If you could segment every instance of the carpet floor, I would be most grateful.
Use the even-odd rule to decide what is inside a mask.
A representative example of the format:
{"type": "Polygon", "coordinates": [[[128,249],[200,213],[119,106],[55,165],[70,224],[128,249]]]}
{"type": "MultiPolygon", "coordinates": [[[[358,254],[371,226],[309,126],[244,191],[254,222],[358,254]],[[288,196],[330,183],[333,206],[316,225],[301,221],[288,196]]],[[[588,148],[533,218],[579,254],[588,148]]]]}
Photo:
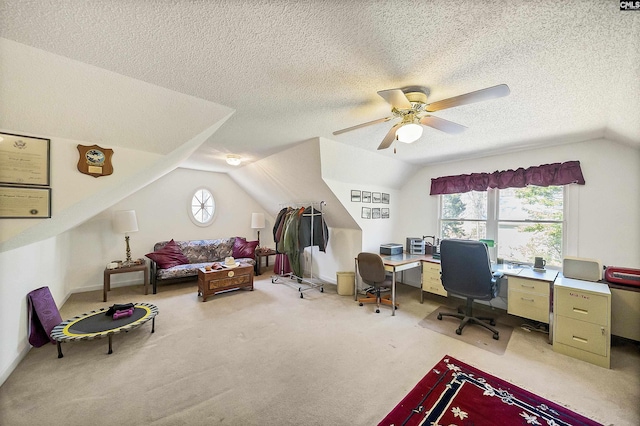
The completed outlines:
{"type": "Polygon", "coordinates": [[[419,289],[399,284],[397,296],[402,308],[393,317],[389,308],[376,315],[373,305],[358,306],[353,297],[337,295],[335,285],[327,285],[324,292],[309,290],[301,298],[295,286],[273,283],[268,273],[256,278],[254,291],[233,291],[201,301],[195,282],[159,286],[157,294],[144,295],[141,286],[119,287],[111,290],[108,302],[103,303],[101,291],[73,294],[60,309],[63,320],[94,309],[107,307],[115,303],[146,302],[159,307],[154,334],[147,325],[113,336],[113,354],[107,355],[108,339],[64,343],[64,358],[58,359],[55,344],[31,349],[0,388],[0,425],[109,425],[120,424],[153,425],[372,425],[379,423],[433,366],[447,354],[603,424],[640,425],[640,350],[638,344],[626,342],[612,346],[611,369],[605,369],[554,352],[545,335],[514,328],[504,355],[499,355],[421,326],[419,322],[442,305],[452,306],[447,298],[427,294],[421,305],[419,289]]]}

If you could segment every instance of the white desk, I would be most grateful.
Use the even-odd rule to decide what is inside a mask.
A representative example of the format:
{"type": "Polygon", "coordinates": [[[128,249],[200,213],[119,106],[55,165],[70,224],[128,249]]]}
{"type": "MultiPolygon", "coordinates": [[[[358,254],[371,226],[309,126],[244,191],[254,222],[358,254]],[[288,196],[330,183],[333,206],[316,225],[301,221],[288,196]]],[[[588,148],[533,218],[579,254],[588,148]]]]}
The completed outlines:
{"type": "MultiPolygon", "coordinates": [[[[514,284],[509,291],[515,290],[512,306],[508,308],[508,313],[550,324],[551,332],[552,314],[551,306],[552,294],[552,284],[559,271],[551,270],[536,271],[528,267],[513,267],[508,264],[494,264],[491,269],[495,272],[499,271],[510,277],[514,277],[514,284]],[[517,293],[517,291],[523,292],[523,294],[517,293]],[[533,289],[529,289],[533,284],[533,289]]],[[[418,255],[406,253],[395,255],[381,256],[386,270],[392,273],[392,316],[395,316],[396,273],[422,266],[423,261],[432,264],[440,264],[440,259],[435,259],[430,255],[418,255]]],[[[358,283],[359,275],[356,258],[356,278],[354,282],[354,301],[358,296],[358,283]]],[[[424,279],[423,268],[421,268],[421,304],[423,300],[424,292],[424,279]]],[[[506,301],[509,305],[509,296],[506,301]]]]}

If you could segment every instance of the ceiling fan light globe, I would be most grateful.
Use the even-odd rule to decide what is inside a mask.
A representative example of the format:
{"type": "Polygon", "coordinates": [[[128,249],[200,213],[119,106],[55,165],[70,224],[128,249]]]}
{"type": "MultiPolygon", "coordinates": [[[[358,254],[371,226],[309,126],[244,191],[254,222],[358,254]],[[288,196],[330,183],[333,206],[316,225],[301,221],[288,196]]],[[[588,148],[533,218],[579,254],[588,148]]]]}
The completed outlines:
{"type": "Polygon", "coordinates": [[[227,164],[234,166],[236,166],[240,165],[242,160],[240,156],[239,155],[229,154],[226,156],[226,160],[227,164]]]}
{"type": "Polygon", "coordinates": [[[396,132],[397,140],[404,143],[411,143],[417,140],[422,136],[423,130],[422,126],[418,124],[414,123],[409,123],[399,128],[396,132]]]}

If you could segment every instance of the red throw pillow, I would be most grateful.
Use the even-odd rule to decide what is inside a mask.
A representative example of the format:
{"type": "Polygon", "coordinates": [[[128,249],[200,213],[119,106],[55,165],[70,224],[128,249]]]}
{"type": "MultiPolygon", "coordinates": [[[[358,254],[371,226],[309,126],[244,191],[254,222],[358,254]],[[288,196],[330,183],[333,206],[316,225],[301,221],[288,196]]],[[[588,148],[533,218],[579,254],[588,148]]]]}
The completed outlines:
{"type": "Polygon", "coordinates": [[[235,240],[232,254],[234,258],[255,258],[255,250],[258,245],[259,241],[246,241],[246,239],[242,237],[236,237],[235,240]]]}
{"type": "Polygon", "coordinates": [[[173,239],[162,248],[154,252],[146,254],[145,256],[155,261],[160,269],[166,269],[183,264],[188,264],[189,262],[188,258],[182,253],[177,243],[173,239]]]}

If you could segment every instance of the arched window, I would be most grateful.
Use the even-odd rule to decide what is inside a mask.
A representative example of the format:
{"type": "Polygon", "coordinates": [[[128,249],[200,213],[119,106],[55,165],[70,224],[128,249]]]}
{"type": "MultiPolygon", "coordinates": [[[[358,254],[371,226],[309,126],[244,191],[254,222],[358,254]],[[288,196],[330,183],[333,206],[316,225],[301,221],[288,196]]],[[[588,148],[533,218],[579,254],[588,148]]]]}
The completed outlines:
{"type": "Polygon", "coordinates": [[[193,223],[199,226],[207,226],[211,224],[214,218],[215,208],[215,203],[212,192],[206,188],[198,188],[192,195],[188,208],[189,212],[189,216],[193,223]]]}

